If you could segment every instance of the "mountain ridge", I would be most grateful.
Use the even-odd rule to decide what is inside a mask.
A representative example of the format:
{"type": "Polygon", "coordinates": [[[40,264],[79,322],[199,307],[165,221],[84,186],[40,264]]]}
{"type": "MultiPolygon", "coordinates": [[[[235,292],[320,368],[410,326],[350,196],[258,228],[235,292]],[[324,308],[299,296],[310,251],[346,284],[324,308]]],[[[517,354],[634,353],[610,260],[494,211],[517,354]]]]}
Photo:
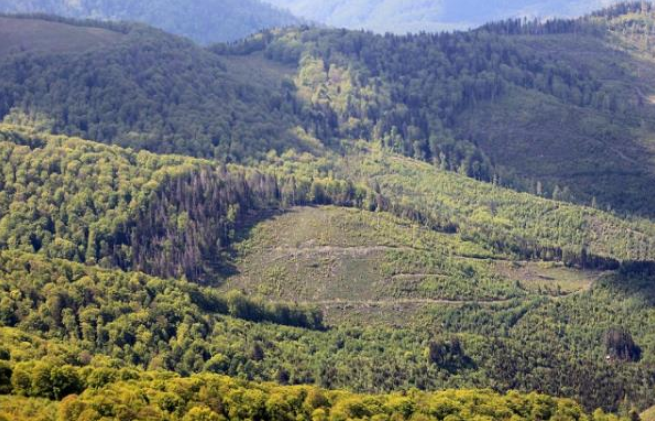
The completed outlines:
{"type": "Polygon", "coordinates": [[[245,0],[241,1],[229,0],[205,0],[191,2],[188,8],[180,8],[177,3],[165,0],[156,0],[148,3],[144,2],[93,0],[82,0],[74,2],[63,0],[18,0],[1,0],[0,5],[0,12],[31,14],[36,13],[60,15],[72,18],[118,21],[135,21],[152,25],[176,34],[189,37],[202,44],[208,44],[216,42],[234,41],[264,29],[301,24],[303,21],[280,9],[268,5],[258,0],[245,0]]]}
{"type": "Polygon", "coordinates": [[[510,18],[546,19],[557,18],[569,18],[581,16],[594,10],[618,2],[598,0],[590,1],[561,1],[539,2],[522,0],[481,2],[473,0],[455,2],[451,0],[439,1],[430,1],[416,0],[408,2],[402,2],[390,0],[375,0],[352,2],[337,0],[324,1],[319,5],[307,0],[266,0],[271,4],[291,10],[295,15],[336,27],[342,27],[355,30],[364,29],[380,33],[389,32],[399,34],[425,32],[437,32],[447,30],[464,30],[476,28],[490,21],[503,20],[510,18]]]}
{"type": "MultiPolygon", "coordinates": [[[[653,176],[653,105],[647,101],[652,73],[647,51],[633,50],[643,19],[627,20],[594,16],[578,20],[560,20],[541,24],[519,21],[500,22],[475,31],[450,34],[383,37],[368,33],[309,28],[269,31],[232,45],[220,44],[204,49],[142,27],[129,28],[124,43],[99,53],[92,51],[79,58],[51,57],[45,65],[51,74],[87,72],[94,67],[114,69],[71,79],[53,76],[60,89],[37,94],[43,73],[34,57],[14,55],[5,58],[1,88],[6,102],[0,105],[0,116],[18,121],[29,115],[50,115],[54,131],[164,153],[173,152],[240,162],[262,158],[267,152],[294,149],[315,153],[338,148],[341,141],[363,139],[472,177],[551,197],[644,215],[652,211],[649,189],[653,176]],[[104,104],[103,83],[121,98],[121,107],[104,104]],[[161,57],[175,55],[194,61],[181,71],[161,57]],[[81,92],[88,89],[94,94],[91,107],[79,107],[81,92]],[[154,81],[147,74],[172,74],[176,77],[154,81]],[[145,51],[146,44],[157,49],[158,58],[145,51]],[[109,109],[100,120],[96,114],[103,105],[109,109]],[[26,69],[18,78],[14,71],[17,65],[26,69]],[[624,37],[626,25],[633,28],[629,39],[624,37]],[[139,69],[130,64],[136,60],[144,61],[139,69]]],[[[642,18],[649,19],[653,11],[640,11],[642,18]]],[[[615,9],[627,16],[633,9],[615,9]]]]}

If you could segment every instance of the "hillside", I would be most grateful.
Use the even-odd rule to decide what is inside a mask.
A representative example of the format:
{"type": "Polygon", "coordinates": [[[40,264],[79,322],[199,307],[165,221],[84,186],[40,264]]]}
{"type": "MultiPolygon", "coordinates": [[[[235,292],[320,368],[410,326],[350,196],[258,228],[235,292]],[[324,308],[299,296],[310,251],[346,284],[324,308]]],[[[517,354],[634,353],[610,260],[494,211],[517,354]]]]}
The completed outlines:
{"type": "MultiPolygon", "coordinates": [[[[69,363],[80,367],[89,364],[77,356],[108,357],[118,366],[161,367],[184,375],[209,371],[257,380],[307,383],[366,392],[383,392],[414,387],[431,390],[458,387],[532,390],[579,399],[586,408],[618,409],[621,389],[638,408],[651,403],[647,390],[653,338],[643,321],[654,317],[647,279],[650,265],[619,261],[645,252],[636,233],[653,231],[652,222],[626,222],[599,211],[560,204],[488,185],[406,158],[373,151],[348,154],[380,185],[370,190],[365,183],[346,183],[319,170],[342,176],[352,163],[335,157],[297,160],[290,154],[262,165],[258,170],[175,156],[161,156],[5,126],[0,144],[4,160],[0,214],[0,246],[3,250],[0,296],[0,323],[43,341],[68,341],[69,363]],[[456,229],[438,225],[440,212],[425,213],[376,174],[373,162],[388,166],[387,159],[397,163],[392,176],[406,187],[451,186],[463,212],[456,229]],[[554,247],[526,258],[525,243],[509,243],[532,231],[512,211],[544,208],[553,205],[552,220],[543,218],[543,233],[532,232],[531,254],[548,244],[549,228],[559,230],[568,245],[568,235],[597,238],[583,255],[579,250],[560,256],[554,247]],[[465,200],[487,202],[486,193],[498,198],[496,225],[510,247],[491,242],[474,222],[485,218],[475,203],[462,207],[465,200]],[[602,339],[616,329],[617,320],[643,351],[643,358],[634,357],[602,339]],[[546,356],[543,361],[519,352],[523,345],[546,356]],[[593,216],[597,224],[584,229],[577,217],[593,216]],[[560,319],[568,320],[569,328],[554,339],[560,319]],[[604,357],[615,352],[618,364],[607,364],[604,357]],[[315,309],[326,310],[326,326],[315,309]],[[169,280],[137,274],[140,270],[169,280]],[[596,314],[591,325],[583,316],[596,314]],[[424,171],[420,178],[409,171],[424,171]],[[421,178],[425,185],[409,182],[421,178]]],[[[29,355],[7,330],[3,342],[14,362],[45,357],[50,347],[37,347],[38,355],[29,355]]],[[[434,197],[447,202],[445,192],[433,190],[434,197]]]]}
{"type": "MultiPolygon", "coordinates": [[[[186,379],[169,376],[158,372],[141,372],[111,369],[97,369],[82,373],[66,365],[58,376],[72,383],[88,381],[93,386],[86,389],[80,396],[72,395],[59,404],[54,404],[42,399],[0,399],[2,419],[51,421],[57,419],[76,420],[108,418],[137,419],[180,419],[198,421],[248,417],[296,419],[339,417],[344,419],[401,418],[435,418],[446,415],[450,417],[485,417],[499,419],[510,416],[517,420],[564,420],[591,419],[595,421],[619,421],[618,417],[597,412],[591,416],[573,401],[534,394],[527,395],[514,392],[506,395],[501,395],[488,391],[464,390],[429,393],[413,391],[409,394],[365,395],[307,387],[288,387],[242,381],[214,375],[196,376],[186,379]],[[98,382],[95,378],[103,376],[108,380],[98,382]]],[[[35,376],[52,368],[46,362],[32,367],[20,367],[21,373],[35,376]]],[[[46,382],[38,382],[42,387],[47,388],[46,382]]],[[[76,384],[70,384],[70,390],[75,389],[76,384]]]]}
{"type": "MultiPolygon", "coordinates": [[[[46,31],[54,25],[50,20],[14,19],[14,28],[20,28],[19,33],[3,41],[4,49],[16,52],[0,58],[0,116],[14,123],[36,125],[55,132],[162,153],[176,153],[225,160],[247,161],[273,149],[282,150],[291,147],[301,150],[320,151],[321,145],[305,140],[291,130],[298,119],[279,104],[289,89],[279,81],[272,85],[262,86],[243,79],[239,73],[229,71],[225,62],[214,54],[180,38],[148,28],[127,25],[119,28],[123,32],[115,42],[102,45],[90,51],[76,50],[74,54],[55,54],[58,49],[73,50],[75,43],[62,42],[77,35],[81,30],[79,24],[57,24],[58,37],[46,31]],[[19,52],[24,39],[32,39],[40,33],[49,51],[28,53],[19,52]],[[21,40],[14,45],[10,39],[21,40]]],[[[95,22],[90,30],[107,25],[95,22]]]]}
{"type": "MultiPolygon", "coordinates": [[[[654,12],[631,8],[571,21],[556,21],[542,25],[506,21],[472,32],[387,38],[368,33],[318,29],[293,29],[261,33],[243,42],[204,49],[166,34],[138,26],[121,27],[120,40],[72,55],[50,54],[41,55],[7,54],[0,62],[0,115],[10,122],[37,125],[60,133],[162,153],[177,153],[232,162],[249,162],[261,159],[272,149],[279,153],[292,149],[320,155],[327,150],[341,151],[342,141],[364,139],[398,153],[430,162],[439,167],[542,196],[614,210],[622,214],[650,215],[654,209],[650,190],[653,180],[653,107],[649,98],[654,75],[651,60],[639,40],[641,27],[654,12]],[[44,89],[44,77],[56,89],[44,89]]],[[[84,24],[57,26],[62,40],[75,35],[84,24]]],[[[18,34],[6,39],[4,50],[20,51],[21,47],[10,40],[29,36],[18,34]]],[[[18,22],[13,28],[27,28],[18,22]]]]}
{"type": "Polygon", "coordinates": [[[652,218],[653,135],[651,23],[655,21],[655,7],[623,4],[577,20],[495,22],[475,31],[404,36],[304,27],[264,31],[239,42],[202,47],[186,39],[140,24],[73,20],[50,16],[2,17],[0,49],[0,329],[0,420],[139,420],[408,421],[490,419],[605,421],[632,420],[655,404],[655,222],[652,218]]]}
{"type": "Polygon", "coordinates": [[[588,255],[588,264],[593,265],[594,257],[599,258],[596,264],[612,266],[612,259],[640,261],[652,261],[654,252],[653,239],[655,234],[653,223],[647,219],[623,219],[597,209],[560,202],[474,180],[417,160],[390,153],[382,148],[371,148],[364,142],[348,150],[343,159],[315,158],[290,153],[266,162],[280,174],[311,176],[322,175],[346,179],[369,186],[389,202],[387,207],[396,213],[406,217],[421,225],[447,233],[458,232],[463,239],[478,243],[487,249],[523,258],[554,259],[570,260],[573,265],[580,264],[581,253],[588,255]]]}
{"type": "MultiPolygon", "coordinates": [[[[442,36],[423,35],[405,38],[379,37],[368,34],[313,30],[283,35],[282,43],[303,43],[310,58],[306,57],[296,79],[299,94],[326,123],[315,131],[318,138],[328,136],[361,138],[380,143],[391,149],[479,179],[494,180],[533,193],[626,211],[649,214],[653,172],[652,105],[642,99],[649,95],[651,63],[642,55],[619,48],[620,43],[608,34],[593,32],[594,23],[583,23],[590,33],[540,33],[532,35],[508,35],[482,31],[442,36]]],[[[266,49],[274,59],[281,49],[279,43],[273,42],[266,49]]]]}
{"type": "Polygon", "coordinates": [[[329,207],[325,208],[296,208],[266,220],[247,232],[247,238],[234,244],[239,258],[236,265],[237,276],[227,279],[223,289],[243,289],[277,300],[294,300],[322,305],[327,308],[345,309],[345,314],[355,309],[379,308],[392,314],[405,307],[401,312],[432,305],[494,304],[505,303],[517,298],[526,299],[530,296],[560,297],[588,290],[600,272],[575,270],[562,264],[513,260],[507,254],[495,253],[459,235],[436,232],[411,224],[407,220],[365,211],[329,207]]]}
{"type": "Polygon", "coordinates": [[[296,25],[303,22],[289,13],[258,0],[196,0],[182,8],[178,2],[167,0],[134,1],[118,0],[86,0],[78,1],[56,0],[1,0],[0,5],[0,13],[27,14],[42,13],[80,19],[93,19],[119,21],[132,21],[145,23],[172,33],[188,37],[202,44],[237,40],[263,29],[296,25]]]}

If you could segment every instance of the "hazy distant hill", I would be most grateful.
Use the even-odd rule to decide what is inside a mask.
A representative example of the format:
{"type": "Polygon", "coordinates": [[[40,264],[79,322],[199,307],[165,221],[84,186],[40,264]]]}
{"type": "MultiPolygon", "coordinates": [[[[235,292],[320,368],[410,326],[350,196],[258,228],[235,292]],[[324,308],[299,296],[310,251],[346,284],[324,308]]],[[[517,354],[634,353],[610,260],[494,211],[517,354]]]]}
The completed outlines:
{"type": "Polygon", "coordinates": [[[568,17],[577,16],[617,2],[612,0],[552,0],[547,2],[532,0],[494,0],[490,1],[476,0],[408,0],[326,0],[319,2],[312,0],[265,0],[270,3],[287,9],[296,15],[333,26],[354,29],[364,28],[379,32],[392,32],[397,33],[462,29],[478,26],[489,21],[521,16],[536,17],[568,17]]]}
{"type": "Polygon", "coordinates": [[[265,28],[280,27],[299,23],[301,21],[289,13],[275,8],[258,0],[197,0],[186,2],[182,8],[180,3],[172,0],[128,1],[124,0],[0,0],[0,12],[13,13],[45,13],[77,18],[83,18],[140,21],[180,35],[184,35],[202,43],[236,40],[265,28]]]}

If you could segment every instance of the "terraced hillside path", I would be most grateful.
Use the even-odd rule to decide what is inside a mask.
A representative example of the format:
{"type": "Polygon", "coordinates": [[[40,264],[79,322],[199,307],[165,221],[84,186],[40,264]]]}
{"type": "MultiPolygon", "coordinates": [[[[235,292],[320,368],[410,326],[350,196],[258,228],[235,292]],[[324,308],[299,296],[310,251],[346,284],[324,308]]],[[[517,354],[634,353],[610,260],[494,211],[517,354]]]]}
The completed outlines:
{"type": "MultiPolygon", "coordinates": [[[[373,246],[311,246],[289,247],[272,247],[267,250],[281,254],[273,260],[279,260],[291,256],[299,256],[327,254],[344,255],[355,257],[359,256],[364,257],[375,253],[391,251],[430,251],[425,248],[405,246],[392,246],[377,245],[373,246]]],[[[459,255],[452,255],[451,259],[464,260],[491,261],[507,261],[506,257],[486,257],[459,255]]]]}
{"type": "Polygon", "coordinates": [[[348,300],[338,299],[330,300],[308,301],[299,304],[308,305],[331,306],[347,305],[348,306],[367,307],[405,305],[420,305],[424,304],[445,305],[463,305],[472,304],[487,305],[504,304],[512,302],[515,299],[483,300],[457,300],[435,299],[411,299],[379,300],[348,300]]]}

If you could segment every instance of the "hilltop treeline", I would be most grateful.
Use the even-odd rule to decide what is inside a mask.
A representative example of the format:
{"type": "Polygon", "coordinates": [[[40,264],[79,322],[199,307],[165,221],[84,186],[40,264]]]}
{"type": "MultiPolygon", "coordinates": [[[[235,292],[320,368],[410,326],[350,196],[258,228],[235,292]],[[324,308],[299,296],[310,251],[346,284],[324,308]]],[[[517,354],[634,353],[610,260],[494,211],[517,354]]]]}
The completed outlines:
{"type": "Polygon", "coordinates": [[[329,144],[343,138],[376,140],[393,150],[475,178],[491,181],[496,172],[485,154],[467,139],[457,138],[453,132],[457,115],[481,102],[498,100],[516,87],[538,91],[575,106],[596,108],[614,113],[623,113],[631,106],[618,98],[618,94],[592,75],[554,57],[547,62],[543,58],[512,40],[489,31],[398,36],[389,35],[382,37],[363,32],[304,29],[280,33],[267,32],[228,48],[220,46],[213,49],[222,54],[250,54],[261,50],[272,60],[302,65],[296,79],[300,108],[300,121],[306,131],[329,144]]]}
{"type": "MultiPolygon", "coordinates": [[[[598,63],[599,69],[573,62],[570,57],[550,54],[511,34],[518,32],[566,32],[577,26],[621,29],[622,22],[606,15],[607,26],[560,20],[542,24],[509,21],[493,24],[479,31],[401,36],[380,36],[365,32],[308,28],[264,31],[244,41],[204,49],[182,39],[140,26],[128,26],[123,39],[86,54],[12,54],[0,59],[0,119],[43,126],[53,132],[160,153],[176,153],[231,162],[248,162],[262,158],[272,149],[279,153],[291,149],[320,153],[328,149],[341,151],[342,141],[363,139],[382,144],[392,151],[433,163],[439,167],[485,181],[501,180],[502,184],[526,190],[531,182],[521,162],[496,162],[484,145],[487,136],[470,130],[461,115],[489,104],[502,110],[518,98],[541,98],[568,115],[574,107],[600,120],[595,137],[631,137],[630,130],[638,128],[643,99],[625,86],[634,81],[627,70],[617,76],[621,83],[613,83],[598,75],[617,72],[607,63],[598,63]],[[263,84],[228,63],[236,55],[245,55],[267,70],[267,82],[263,84]],[[612,125],[619,123],[624,130],[618,135],[612,125]]],[[[559,181],[541,180],[548,195],[558,196],[556,190],[568,185],[577,194],[558,195],[567,200],[591,201],[598,194],[596,186],[578,185],[565,175],[559,181]]],[[[648,205],[628,205],[619,192],[612,190],[603,197],[603,204],[649,213],[648,205]]],[[[605,33],[585,33],[601,44],[605,33]]],[[[584,138],[589,134],[577,126],[570,129],[584,138]]],[[[622,166],[612,158],[607,167],[622,166]]],[[[601,159],[600,152],[586,151],[601,159]]]]}
{"type": "MultiPolygon", "coordinates": [[[[300,19],[286,11],[278,9],[266,3],[256,0],[239,1],[235,0],[205,0],[197,1],[182,11],[176,2],[169,0],[153,0],[137,3],[121,0],[82,0],[72,3],[65,0],[30,1],[14,0],[1,0],[0,11],[8,13],[36,13],[38,18],[42,14],[57,15],[80,19],[100,19],[104,22],[117,21],[143,22],[179,35],[185,36],[204,44],[214,42],[235,40],[247,36],[264,28],[281,27],[302,23],[300,19]],[[215,24],[221,22],[220,26],[215,24]]],[[[87,21],[92,25],[99,25],[99,21],[87,21]]]]}
{"type": "Polygon", "coordinates": [[[454,135],[455,116],[481,102],[498,100],[514,87],[538,91],[577,106],[592,107],[621,115],[631,108],[618,93],[590,73],[553,58],[548,62],[516,42],[488,31],[382,37],[370,33],[305,28],[263,33],[236,45],[213,47],[214,54],[173,37],[135,27],[121,44],[80,56],[20,56],[4,58],[0,67],[1,117],[14,112],[47,114],[55,132],[159,152],[171,152],[244,161],[271,149],[310,148],[292,129],[301,127],[303,132],[329,146],[337,147],[341,138],[377,140],[394,150],[489,182],[498,171],[474,142],[454,135]],[[298,67],[296,75],[266,89],[225,71],[221,55],[252,53],[262,50],[268,58],[298,67]],[[45,81],[50,89],[42,90],[45,81]],[[103,95],[106,89],[114,94],[103,95]]]}
{"type": "Polygon", "coordinates": [[[551,19],[545,20],[521,18],[504,20],[483,25],[479,30],[504,35],[544,35],[565,34],[592,35],[601,37],[607,34],[607,30],[617,26],[612,24],[613,19],[622,18],[628,15],[644,16],[650,14],[655,9],[650,1],[624,1],[606,7],[589,15],[576,19],[551,19]]]}
{"type": "Polygon", "coordinates": [[[286,133],[294,124],[295,118],[280,107],[278,98],[286,92],[282,86],[272,86],[265,89],[255,84],[242,82],[228,72],[220,58],[186,40],[137,25],[118,41],[99,49],[82,54],[19,54],[4,56],[0,59],[0,118],[43,125],[53,132],[82,137],[96,141],[162,153],[176,153],[200,157],[245,161],[272,149],[305,148],[295,136],[286,133]]]}

